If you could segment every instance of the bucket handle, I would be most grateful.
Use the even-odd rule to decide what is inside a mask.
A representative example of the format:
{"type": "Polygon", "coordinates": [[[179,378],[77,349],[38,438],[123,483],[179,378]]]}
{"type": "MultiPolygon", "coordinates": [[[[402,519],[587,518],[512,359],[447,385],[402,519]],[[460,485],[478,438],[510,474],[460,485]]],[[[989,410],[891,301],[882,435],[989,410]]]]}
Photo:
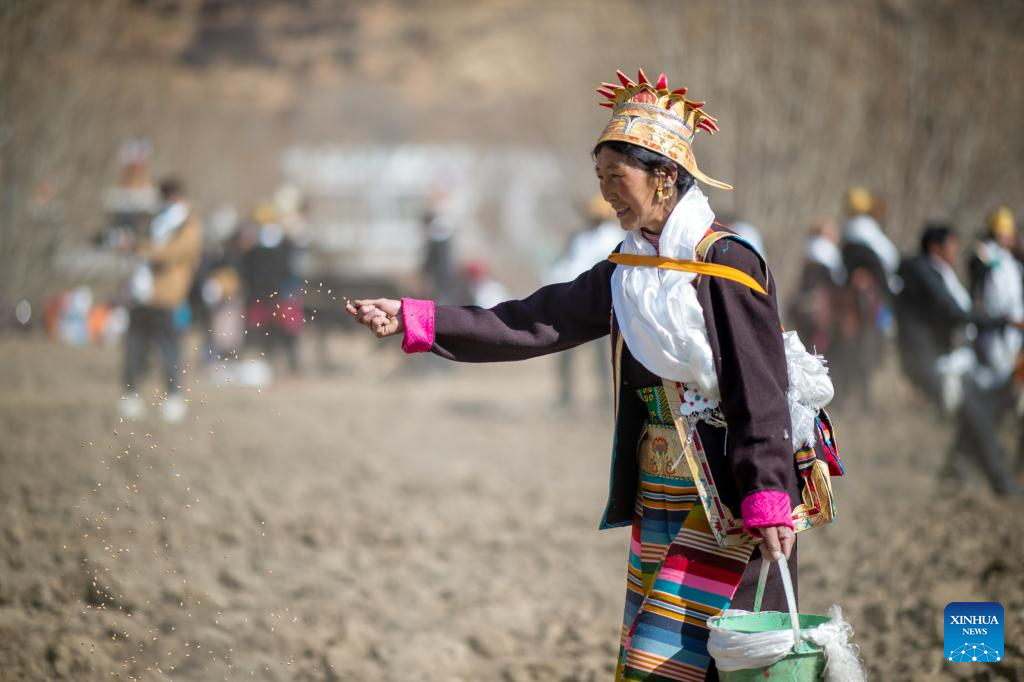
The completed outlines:
{"type": "Polygon", "coordinates": [[[769,571],[772,565],[778,563],[787,603],[794,637],[794,649],[801,643],[801,635],[795,597],[787,561],[781,553],[777,561],[762,560],[760,572],[753,605],[753,612],[760,612],[764,592],[769,571]]]}

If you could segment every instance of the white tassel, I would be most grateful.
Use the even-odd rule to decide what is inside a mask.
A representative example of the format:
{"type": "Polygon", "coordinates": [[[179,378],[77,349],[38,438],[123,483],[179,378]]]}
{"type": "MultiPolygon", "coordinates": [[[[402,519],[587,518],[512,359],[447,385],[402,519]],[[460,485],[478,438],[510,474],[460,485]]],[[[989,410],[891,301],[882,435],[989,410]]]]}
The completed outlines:
{"type": "Polygon", "coordinates": [[[792,430],[792,445],[795,451],[806,444],[811,446],[816,442],[815,421],[818,411],[830,402],[835,394],[823,357],[809,353],[805,348],[795,331],[788,331],[783,334],[789,385],[788,396],[792,430]]]}
{"type": "Polygon", "coordinates": [[[823,648],[825,652],[826,662],[826,682],[866,682],[866,674],[859,660],[857,646],[848,642],[853,633],[852,627],[843,618],[841,608],[837,605],[832,605],[829,611],[830,622],[804,632],[804,638],[823,648]]]}

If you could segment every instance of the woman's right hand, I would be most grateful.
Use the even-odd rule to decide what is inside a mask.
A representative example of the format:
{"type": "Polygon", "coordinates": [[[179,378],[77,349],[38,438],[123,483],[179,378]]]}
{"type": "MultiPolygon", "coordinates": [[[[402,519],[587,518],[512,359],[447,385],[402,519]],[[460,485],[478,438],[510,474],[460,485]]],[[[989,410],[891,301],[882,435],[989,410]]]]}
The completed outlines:
{"type": "Polygon", "coordinates": [[[379,339],[404,332],[401,314],[401,302],[393,299],[367,299],[349,301],[346,305],[346,311],[359,323],[370,329],[379,339]]]}

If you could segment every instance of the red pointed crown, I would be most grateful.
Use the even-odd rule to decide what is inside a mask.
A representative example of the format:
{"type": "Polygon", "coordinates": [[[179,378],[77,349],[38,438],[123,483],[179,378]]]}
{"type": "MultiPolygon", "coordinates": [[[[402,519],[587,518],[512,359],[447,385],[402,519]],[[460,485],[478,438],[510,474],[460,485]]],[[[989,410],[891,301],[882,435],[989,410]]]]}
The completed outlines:
{"type": "Polygon", "coordinates": [[[731,185],[710,178],[698,169],[692,150],[692,141],[698,129],[712,135],[718,132],[717,121],[703,110],[704,102],[686,99],[686,88],[670,90],[663,72],[654,85],[650,83],[643,70],[639,70],[636,83],[620,71],[615,72],[621,84],[603,83],[596,91],[606,98],[600,105],[612,109],[612,117],[597,142],[618,141],[632,143],[668,157],[681,165],[699,181],[723,189],[732,189],[731,185]]]}

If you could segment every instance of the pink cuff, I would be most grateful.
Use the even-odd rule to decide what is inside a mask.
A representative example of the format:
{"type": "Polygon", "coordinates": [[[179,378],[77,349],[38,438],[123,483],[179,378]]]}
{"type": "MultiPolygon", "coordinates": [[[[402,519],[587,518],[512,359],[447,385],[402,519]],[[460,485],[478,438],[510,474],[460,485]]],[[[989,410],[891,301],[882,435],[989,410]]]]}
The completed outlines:
{"type": "Polygon", "coordinates": [[[786,526],[793,529],[791,504],[789,494],[784,491],[774,490],[762,490],[750,494],[744,498],[741,504],[741,511],[744,528],[747,533],[760,536],[758,533],[751,533],[751,530],[771,526],[786,526]]]}
{"type": "Polygon", "coordinates": [[[435,305],[434,301],[402,298],[401,312],[404,327],[403,352],[410,353],[428,352],[434,344],[434,329],[435,305]]]}

